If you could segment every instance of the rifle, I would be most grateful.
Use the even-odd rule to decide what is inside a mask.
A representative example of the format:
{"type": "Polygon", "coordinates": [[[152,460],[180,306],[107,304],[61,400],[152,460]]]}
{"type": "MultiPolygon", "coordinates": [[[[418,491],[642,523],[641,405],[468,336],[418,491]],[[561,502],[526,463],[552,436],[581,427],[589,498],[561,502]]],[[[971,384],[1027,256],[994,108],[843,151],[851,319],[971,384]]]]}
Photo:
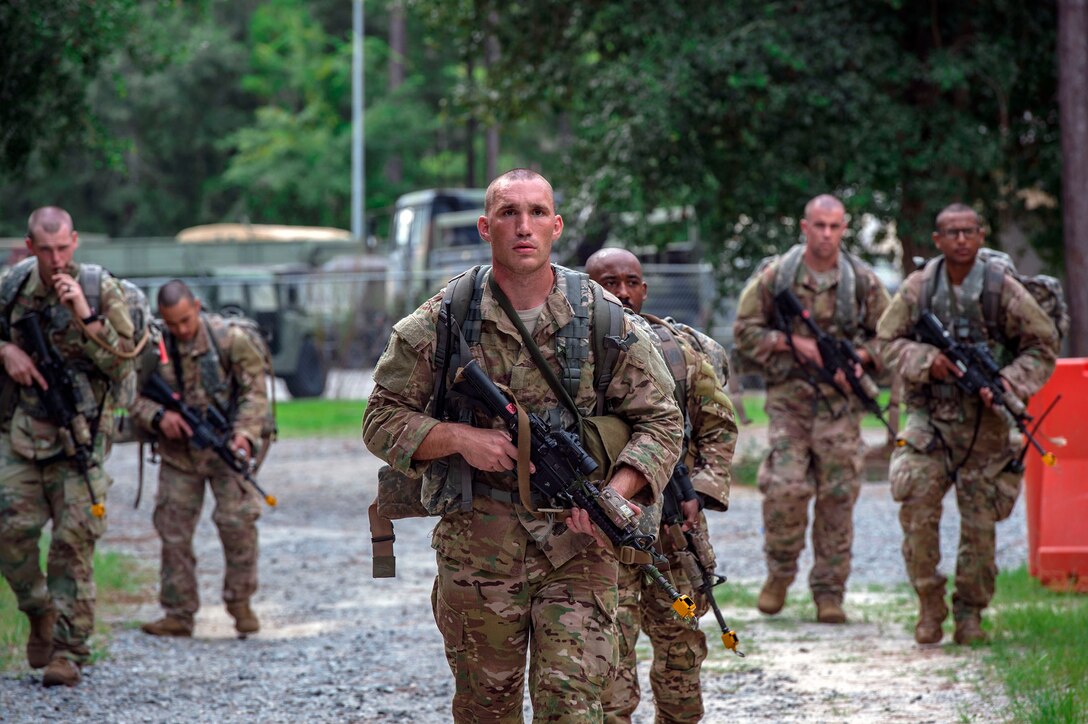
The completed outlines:
{"type": "Polygon", "coordinates": [[[774,300],[777,310],[786,322],[785,326],[788,331],[788,320],[798,316],[815,338],[824,366],[816,369],[823,379],[846,397],[835,382],[835,375],[838,370],[842,371],[855,397],[859,399],[865,409],[876,417],[891,433],[895,432],[883,415],[883,411],[876,400],[879,390],[874,381],[866,374],[857,375],[855,366],[861,366],[862,362],[852,344],[847,340],[834,338],[821,329],[812,319],[809,310],[805,309],[792,290],[787,288],[776,295],[774,300]]]}
{"type": "Polygon", "coordinates": [[[726,577],[706,568],[699,555],[697,544],[691,532],[683,530],[684,516],[680,502],[698,499],[687,466],[682,461],[677,463],[672,476],[663,493],[663,504],[662,523],[668,526],[674,549],[679,553],[681,562],[689,579],[699,592],[705,595],[721,629],[722,644],[741,658],[746,655],[738,649],[739,638],[726,622],[713,594],[713,589],[726,581],[726,577]]]}
{"type": "MultiPolygon", "coordinates": [[[[520,433],[529,435],[530,459],[537,470],[530,478],[531,485],[547,501],[548,507],[559,509],[578,507],[586,511],[591,519],[605,534],[615,547],[629,547],[647,554],[657,563],[666,561],[653,547],[653,536],[639,533],[633,522],[627,521],[623,526],[616,524],[602,506],[601,491],[587,476],[597,469],[597,464],[581,444],[577,435],[563,430],[555,431],[539,416],[519,410],[493,382],[474,359],[460,370],[459,378],[471,384],[489,413],[500,418],[516,441],[520,433]],[[527,420],[528,430],[519,430],[519,413],[527,420]]],[[[694,618],[695,605],[692,599],[676,590],[653,563],[643,563],[639,568],[671,597],[673,610],[683,618],[694,618]]]]}
{"type": "Polygon", "coordinates": [[[91,502],[91,513],[98,518],[105,516],[105,505],[97,500],[88,472],[94,463],[94,435],[85,416],[78,412],[77,389],[63,359],[52,344],[47,341],[42,329],[40,312],[30,312],[13,324],[29,344],[31,356],[35,358],[35,365],[47,384],[48,389],[44,389],[35,381],[34,386],[44,406],[50,422],[57,427],[65,456],[73,460],[85,483],[91,502]]]}
{"type": "MultiPolygon", "coordinates": [[[[1027,413],[1025,405],[1014,395],[1007,394],[1000,374],[1000,368],[985,343],[968,344],[955,341],[936,315],[930,310],[921,314],[915,326],[915,334],[920,341],[937,347],[963,374],[954,381],[966,394],[975,395],[985,388],[991,392],[994,405],[1006,412],[1013,423],[1042,457],[1044,464],[1052,467],[1056,462],[1056,456],[1051,452],[1045,451],[1027,426],[1034,418],[1027,413]]],[[[1023,470],[1022,461],[1016,464],[1023,470]]]]}
{"type": "Polygon", "coordinates": [[[193,432],[189,442],[197,449],[211,449],[236,473],[242,476],[260,495],[269,506],[273,507],[277,506],[277,499],[263,490],[254,477],[250,464],[241,452],[233,449],[229,444],[232,437],[232,428],[230,423],[222,413],[213,405],[208,406],[207,417],[201,415],[199,411],[183,402],[178,393],[171,389],[167,383],[157,371],[152,371],[141,391],[143,395],[180,415],[193,432]]]}

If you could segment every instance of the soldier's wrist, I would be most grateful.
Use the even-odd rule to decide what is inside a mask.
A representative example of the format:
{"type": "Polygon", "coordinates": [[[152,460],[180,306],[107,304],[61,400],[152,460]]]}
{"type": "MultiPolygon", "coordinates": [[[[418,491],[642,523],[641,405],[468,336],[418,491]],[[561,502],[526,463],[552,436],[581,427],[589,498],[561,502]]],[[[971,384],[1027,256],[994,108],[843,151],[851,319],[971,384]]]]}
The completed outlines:
{"type": "Polygon", "coordinates": [[[153,416],[151,420],[151,426],[154,431],[161,432],[161,422],[166,412],[165,407],[160,407],[153,416]]]}

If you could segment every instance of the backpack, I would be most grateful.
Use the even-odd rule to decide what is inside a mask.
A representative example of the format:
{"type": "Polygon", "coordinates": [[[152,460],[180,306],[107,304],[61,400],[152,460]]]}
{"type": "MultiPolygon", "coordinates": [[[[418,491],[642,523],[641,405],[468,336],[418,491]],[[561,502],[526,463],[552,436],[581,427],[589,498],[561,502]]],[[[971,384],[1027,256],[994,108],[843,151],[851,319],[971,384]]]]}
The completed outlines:
{"type": "MultiPolygon", "coordinates": [[[[147,348],[154,348],[157,341],[156,332],[147,298],[143,291],[126,279],[114,278],[119,282],[134,327],[133,338],[135,346],[133,353],[124,353],[115,350],[114,354],[121,357],[135,357],[139,368],[141,358],[147,348]]],[[[10,316],[15,300],[32,273],[37,270],[37,259],[33,256],[21,261],[9,270],[0,283],[0,337],[6,339],[10,337],[10,316]]],[[[104,277],[112,277],[109,271],[99,265],[91,263],[81,263],[78,282],[89,305],[96,314],[101,309],[101,288],[104,277]]],[[[135,400],[139,382],[137,374],[129,374],[114,392],[114,402],[117,407],[128,408],[135,400]]]]}
{"type": "MultiPolygon", "coordinates": [[[[1015,345],[1013,340],[1006,340],[1004,333],[1004,322],[1000,299],[1005,276],[1010,275],[1024,286],[1042,309],[1049,316],[1057,331],[1060,342],[1067,334],[1070,326],[1070,317],[1060,281],[1054,277],[1046,275],[1020,275],[1009,254],[994,249],[980,248],[976,260],[985,264],[983,287],[980,300],[983,318],[989,337],[1007,348],[1015,345]]],[[[944,260],[943,255],[930,259],[925,265],[923,271],[923,286],[919,304],[919,315],[930,309],[937,289],[940,272],[943,268],[944,260]]]]}

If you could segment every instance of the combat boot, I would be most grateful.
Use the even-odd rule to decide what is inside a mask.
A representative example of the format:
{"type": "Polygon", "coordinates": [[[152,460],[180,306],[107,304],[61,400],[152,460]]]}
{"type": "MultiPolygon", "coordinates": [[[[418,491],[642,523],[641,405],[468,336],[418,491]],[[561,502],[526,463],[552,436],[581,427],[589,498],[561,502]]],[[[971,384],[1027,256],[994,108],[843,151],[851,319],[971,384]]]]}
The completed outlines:
{"type": "Polygon", "coordinates": [[[173,637],[191,637],[193,632],[193,622],[187,619],[173,614],[169,614],[156,621],[143,624],[140,627],[143,632],[154,636],[173,637]]]}
{"type": "Polygon", "coordinates": [[[757,607],[760,612],[769,615],[777,614],[784,606],[787,592],[790,582],[783,579],[768,578],[765,583],[760,593],[758,600],[757,607]]]}
{"type": "Polygon", "coordinates": [[[245,635],[258,632],[260,627],[258,618],[251,609],[248,601],[234,602],[227,604],[227,611],[235,620],[235,625],[236,631],[240,634],[245,635]]]}
{"type": "Polygon", "coordinates": [[[76,686],[81,680],[80,665],[67,658],[56,656],[50,661],[43,674],[42,683],[44,687],[51,687],[61,685],[72,687],[76,686]]]}
{"type": "Polygon", "coordinates": [[[919,592],[920,613],[915,630],[915,641],[920,644],[935,644],[940,642],[943,636],[942,624],[948,613],[948,609],[944,597],[944,585],[919,592]]]}
{"type": "Polygon", "coordinates": [[[841,624],[846,623],[847,618],[841,604],[841,600],[836,596],[832,594],[822,594],[815,597],[815,602],[817,609],[817,620],[819,623],[832,624],[841,624]]]}
{"type": "Polygon", "coordinates": [[[40,614],[28,614],[29,624],[29,634],[26,649],[27,659],[31,668],[39,669],[47,665],[52,660],[53,644],[53,629],[58,614],[54,609],[40,614]]]}
{"type": "Polygon", "coordinates": [[[981,614],[977,611],[971,610],[956,614],[954,638],[955,643],[962,645],[969,645],[979,643],[988,643],[989,635],[981,629],[981,614]]]}

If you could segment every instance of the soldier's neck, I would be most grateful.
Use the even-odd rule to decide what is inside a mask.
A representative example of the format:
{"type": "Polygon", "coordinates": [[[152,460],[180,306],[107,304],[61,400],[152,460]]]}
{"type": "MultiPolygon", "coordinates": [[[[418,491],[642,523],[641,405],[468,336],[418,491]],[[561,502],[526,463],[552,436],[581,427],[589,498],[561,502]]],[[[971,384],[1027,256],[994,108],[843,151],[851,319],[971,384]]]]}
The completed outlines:
{"type": "Polygon", "coordinates": [[[838,267],[838,253],[826,260],[818,260],[806,249],[802,257],[804,264],[812,271],[818,273],[827,272],[838,267]]]}
{"type": "Polygon", "coordinates": [[[961,285],[966,277],[970,272],[974,265],[974,260],[969,264],[964,265],[956,263],[946,257],[945,260],[945,266],[950,285],[957,286],[961,285]]]}
{"type": "Polygon", "coordinates": [[[494,278],[499,287],[507,297],[515,310],[522,311],[543,305],[546,301],[555,283],[554,271],[549,264],[536,271],[525,275],[513,274],[507,268],[493,267],[494,278]]]}

